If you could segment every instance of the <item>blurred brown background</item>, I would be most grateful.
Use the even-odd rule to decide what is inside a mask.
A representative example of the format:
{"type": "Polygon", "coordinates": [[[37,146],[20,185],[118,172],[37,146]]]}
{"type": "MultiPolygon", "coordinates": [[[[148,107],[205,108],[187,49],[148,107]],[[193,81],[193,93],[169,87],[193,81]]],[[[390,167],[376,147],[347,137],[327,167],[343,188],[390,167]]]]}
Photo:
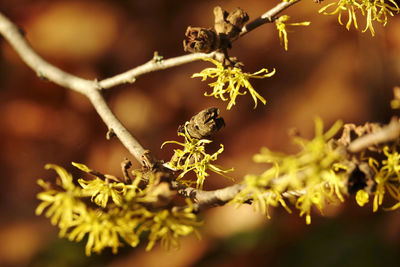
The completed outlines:
{"type": "MultiPolygon", "coordinates": [[[[400,211],[372,213],[372,207],[357,208],[351,198],[344,206],[327,209],[323,218],[315,211],[311,227],[297,213],[290,215],[279,209],[272,210],[272,220],[252,211],[252,207],[243,207],[237,210],[230,206],[213,209],[202,215],[205,221],[200,242],[194,237],[182,238],[181,250],[165,252],[158,246],[150,252],[144,252],[144,246],[122,249],[118,255],[113,255],[107,250],[101,256],[84,257],[84,245],[57,238],[57,231],[46,218],[34,216],[39,188],[36,184],[37,178],[52,179],[55,174],[42,168],[47,163],[56,163],[79,175],[70,165],[70,161],[81,162],[104,173],[120,175],[120,162],[129,155],[118,140],[105,141],[106,128],[84,96],[39,79],[19,58],[6,42],[1,38],[0,48],[0,266],[295,266],[396,266],[400,259],[400,211]]],[[[367,121],[387,122],[393,113],[389,107],[393,86],[400,85],[400,17],[391,18],[387,26],[375,25],[376,36],[346,29],[338,24],[335,16],[323,16],[316,13],[321,6],[306,0],[285,11],[295,22],[311,20],[311,27],[290,27],[288,53],[279,44],[278,34],[274,25],[264,25],[235,43],[230,55],[240,58],[249,73],[264,67],[278,70],[272,78],[254,81],[254,86],[267,100],[267,105],[254,109],[250,96],[241,96],[231,111],[225,111],[226,103],[202,96],[208,84],[189,77],[209,65],[202,61],[142,76],[136,83],[107,91],[105,95],[113,110],[138,139],[160,159],[169,159],[174,146],[159,147],[165,140],[176,140],[176,127],[202,109],[213,106],[219,107],[227,125],[217,136],[211,149],[217,149],[220,143],[225,144],[225,151],[218,162],[225,167],[235,167],[234,176],[238,182],[247,173],[260,173],[264,167],[253,164],[251,157],[263,146],[286,152],[296,151],[287,133],[292,126],[298,128],[302,136],[313,137],[313,117],[320,115],[328,126],[338,119],[361,124],[367,121]]],[[[216,1],[150,0],[66,1],[0,0],[0,10],[25,30],[28,39],[37,52],[50,62],[67,71],[85,78],[100,80],[141,64],[152,58],[154,50],[166,58],[183,55],[182,42],[187,25],[212,27],[214,5],[219,5],[229,11],[239,6],[254,19],[279,1],[234,0],[216,1]]],[[[218,188],[232,183],[224,178],[213,176],[206,181],[206,189],[218,188]]]]}

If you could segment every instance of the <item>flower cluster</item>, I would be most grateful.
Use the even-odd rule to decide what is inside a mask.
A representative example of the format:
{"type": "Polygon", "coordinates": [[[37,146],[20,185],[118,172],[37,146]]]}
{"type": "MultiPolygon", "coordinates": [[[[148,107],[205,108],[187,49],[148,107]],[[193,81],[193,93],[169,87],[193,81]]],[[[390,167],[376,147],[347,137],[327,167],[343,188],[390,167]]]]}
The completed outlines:
{"type": "Polygon", "coordinates": [[[284,45],[285,51],[289,50],[288,49],[288,42],[286,26],[309,26],[311,22],[306,21],[308,22],[291,23],[287,23],[287,22],[290,18],[290,17],[286,15],[282,15],[284,16],[280,16],[277,20],[275,20],[276,27],[279,33],[279,37],[281,41],[284,45]]]}
{"type": "Polygon", "coordinates": [[[247,175],[243,182],[247,187],[236,196],[233,202],[241,204],[250,200],[256,204],[255,208],[260,208],[269,218],[268,207],[281,205],[290,212],[290,210],[285,201],[287,199],[294,203],[295,207],[300,211],[300,216],[305,215],[307,224],[311,224],[311,217],[310,215],[312,206],[316,206],[321,211],[329,203],[336,203],[340,201],[344,201],[343,195],[346,191],[346,187],[345,183],[347,166],[344,164],[345,158],[343,148],[335,143],[332,138],[341,127],[341,123],[337,122],[325,133],[323,133],[323,125],[321,119],[316,119],[316,135],[314,139],[310,141],[300,138],[295,138],[295,142],[301,146],[301,151],[294,155],[287,155],[279,153],[275,153],[265,148],[262,149],[261,153],[254,156],[255,162],[272,164],[272,166],[260,175],[247,175]]]}
{"type": "Polygon", "coordinates": [[[253,87],[249,81],[250,78],[262,79],[273,76],[275,73],[275,69],[271,72],[264,68],[257,72],[253,73],[244,73],[240,67],[226,67],[216,60],[207,58],[203,59],[212,63],[217,67],[213,68],[207,68],[198,73],[193,74],[191,78],[197,77],[201,77],[203,82],[208,78],[218,78],[215,82],[209,84],[210,87],[213,88],[213,92],[209,94],[205,92],[205,96],[213,96],[224,101],[230,100],[226,109],[230,110],[236,103],[236,99],[238,95],[246,95],[246,91],[242,92],[239,90],[243,87],[246,88],[252,97],[255,103],[254,108],[257,106],[257,100],[260,100],[265,106],[266,101],[253,87]],[[229,98],[226,97],[227,94],[229,98]]]}
{"type": "MultiPolygon", "coordinates": [[[[99,177],[90,180],[82,179],[78,180],[79,185],[75,185],[72,176],[63,168],[56,165],[48,164],[46,168],[55,170],[59,176],[55,187],[41,180],[37,183],[44,189],[37,197],[41,201],[36,210],[36,215],[44,214],[52,223],[60,228],[60,237],[65,237],[72,241],[80,241],[87,236],[85,252],[88,257],[92,252],[99,253],[106,247],[112,248],[112,253],[117,253],[118,248],[123,245],[123,241],[133,247],[139,245],[139,237],[144,232],[149,232],[146,250],[150,250],[160,239],[162,244],[166,249],[179,246],[178,238],[196,232],[196,227],[201,226],[194,213],[192,204],[189,200],[185,209],[166,208],[151,209],[146,203],[148,193],[152,191],[156,178],[149,179],[147,186],[140,185],[142,178],[138,171],[135,178],[128,183],[113,181],[107,178],[104,180],[99,177]],[[91,200],[92,204],[87,200],[91,200]]],[[[82,164],[73,165],[90,174],[97,173],[82,164]]],[[[112,177],[106,175],[98,176],[112,177]]]]}
{"type": "Polygon", "coordinates": [[[183,147],[183,149],[175,149],[173,156],[168,164],[168,167],[176,171],[181,171],[176,180],[181,182],[189,186],[191,185],[191,180],[184,179],[186,174],[191,171],[195,173],[197,178],[196,185],[197,188],[202,189],[206,177],[209,176],[207,170],[229,178],[229,177],[224,174],[234,170],[232,169],[224,169],[221,167],[212,163],[213,161],[217,160],[218,155],[222,153],[224,149],[222,143],[219,150],[211,155],[205,152],[205,145],[211,143],[212,141],[205,139],[199,139],[191,137],[187,130],[187,122],[184,128],[184,132],[178,132],[178,135],[184,137],[185,141],[184,143],[173,141],[167,141],[162,144],[162,148],[167,143],[177,144],[183,147]]]}
{"type": "Polygon", "coordinates": [[[342,20],[342,12],[347,13],[348,20],[347,18],[346,28],[349,30],[352,24],[358,30],[358,26],[356,13],[360,12],[362,16],[366,16],[366,24],[363,32],[370,30],[371,34],[374,35],[375,31],[373,27],[373,22],[375,21],[381,23],[385,26],[387,22],[388,16],[394,16],[394,14],[400,12],[399,6],[397,4],[394,0],[340,0],[329,4],[320,9],[318,13],[322,13],[326,15],[333,15],[338,14],[338,20],[341,25],[343,25],[342,20]],[[332,7],[334,8],[332,12],[326,11],[332,7]]]}
{"type": "MultiPolygon", "coordinates": [[[[369,158],[369,163],[370,167],[374,170],[375,174],[374,178],[375,186],[373,202],[373,210],[375,213],[382,204],[385,194],[388,193],[397,203],[392,206],[390,210],[400,208],[400,155],[395,148],[391,148],[386,145],[383,149],[383,153],[386,158],[379,163],[376,159],[369,158]]],[[[369,201],[369,194],[364,190],[362,189],[357,192],[356,199],[358,204],[362,206],[369,201]]]]}

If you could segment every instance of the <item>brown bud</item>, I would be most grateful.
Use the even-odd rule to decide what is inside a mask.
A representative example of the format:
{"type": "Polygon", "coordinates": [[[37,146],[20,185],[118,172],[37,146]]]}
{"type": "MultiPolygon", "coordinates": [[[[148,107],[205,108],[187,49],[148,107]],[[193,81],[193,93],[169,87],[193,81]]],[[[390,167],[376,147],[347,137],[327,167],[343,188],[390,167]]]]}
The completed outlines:
{"type": "Polygon", "coordinates": [[[216,34],[212,29],[208,29],[199,27],[193,27],[189,26],[187,29],[185,34],[186,38],[183,42],[184,51],[193,53],[198,52],[209,53],[215,50],[219,47],[219,40],[216,34]]]}
{"type": "Polygon", "coordinates": [[[236,8],[234,11],[229,14],[226,20],[236,27],[240,29],[242,28],[245,23],[249,20],[249,17],[247,13],[241,9],[240,8],[236,8]]]}
{"type": "MultiPolygon", "coordinates": [[[[219,113],[219,109],[214,107],[203,110],[197,114],[192,117],[186,127],[189,135],[193,138],[199,139],[206,138],[214,134],[224,126],[226,125],[222,117],[218,117],[219,113]]],[[[185,129],[184,125],[180,125],[177,132],[184,133],[185,129]]]]}
{"type": "Polygon", "coordinates": [[[233,27],[234,26],[229,23],[227,23],[226,19],[229,14],[225,11],[219,6],[216,6],[214,9],[214,14],[215,18],[214,23],[214,28],[217,34],[224,34],[228,32],[232,31],[233,27]]]}
{"type": "Polygon", "coordinates": [[[246,12],[239,8],[235,9],[233,12],[229,13],[225,11],[219,6],[214,8],[215,23],[214,27],[217,34],[221,35],[222,34],[226,35],[229,39],[233,39],[238,36],[245,22],[249,21],[249,17],[246,12]]]}

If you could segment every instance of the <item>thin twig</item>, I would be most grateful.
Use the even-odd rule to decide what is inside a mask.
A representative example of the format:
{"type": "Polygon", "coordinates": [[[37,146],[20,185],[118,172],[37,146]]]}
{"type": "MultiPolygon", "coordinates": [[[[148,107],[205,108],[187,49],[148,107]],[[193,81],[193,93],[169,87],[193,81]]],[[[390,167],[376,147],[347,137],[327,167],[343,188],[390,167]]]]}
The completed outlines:
{"type": "Polygon", "coordinates": [[[142,157],[146,151],[142,146],[129,132],[112,112],[99,91],[99,86],[97,82],[80,78],[76,76],[63,71],[60,69],[50,64],[38,55],[32,48],[26,40],[17,26],[0,13],[0,32],[15,50],[22,60],[41,77],[53,82],[63,87],[73,90],[82,94],[89,98],[92,104],[108,128],[113,130],[113,131],[122,143],[137,160],[142,163],[143,159],[142,157]]]}
{"type": "MultiPolygon", "coordinates": [[[[122,84],[135,82],[136,78],[140,75],[181,65],[206,58],[211,58],[216,56],[216,51],[211,53],[194,53],[190,54],[159,61],[153,59],[142,65],[134,68],[125,72],[103,80],[98,82],[101,89],[108,89],[116,86],[122,84]]],[[[297,3],[302,0],[290,0],[292,1],[282,2],[278,4],[274,7],[266,12],[258,18],[249,23],[243,27],[239,36],[240,37],[260,26],[266,23],[273,22],[276,18],[277,15],[289,7],[297,3]]]]}
{"type": "Polygon", "coordinates": [[[0,14],[0,32],[19,55],[21,58],[30,68],[34,70],[39,77],[53,82],[63,87],[68,88],[83,94],[87,94],[88,88],[95,86],[94,82],[80,78],[63,71],[56,67],[50,64],[38,55],[32,48],[26,40],[20,29],[1,13],[0,14]]]}
{"type": "Polygon", "coordinates": [[[176,57],[158,61],[154,60],[153,59],[142,65],[134,68],[125,72],[103,80],[98,82],[101,89],[108,89],[116,86],[122,84],[129,83],[133,83],[140,75],[157,71],[181,65],[200,60],[204,58],[210,58],[214,57],[216,53],[212,52],[213,53],[195,53],[176,57]]]}
{"type": "Polygon", "coordinates": [[[240,37],[241,37],[258,27],[266,23],[271,23],[275,21],[277,17],[277,15],[289,7],[301,1],[302,0],[287,0],[289,1],[285,1],[281,2],[271,9],[266,12],[256,19],[250,22],[243,27],[239,36],[240,37]]]}
{"type": "MultiPolygon", "coordinates": [[[[190,54],[159,61],[153,59],[142,65],[132,69],[125,72],[103,80],[99,82],[100,89],[106,89],[114,87],[118,85],[127,83],[131,83],[135,82],[136,78],[140,75],[181,65],[206,58],[211,58],[219,55],[215,52],[210,53],[194,53],[190,54]]],[[[290,0],[286,2],[281,2],[271,9],[266,12],[258,18],[249,23],[243,27],[239,36],[241,37],[249,32],[262,25],[268,23],[275,21],[277,15],[289,7],[297,3],[302,0],[290,0]]]]}
{"type": "MultiPolygon", "coordinates": [[[[206,191],[190,187],[185,186],[175,181],[172,184],[173,188],[177,190],[178,194],[186,198],[190,198],[194,203],[194,211],[198,212],[205,209],[218,206],[222,206],[234,199],[237,195],[239,193],[246,188],[246,184],[235,184],[221,189],[206,191]]],[[[305,194],[305,190],[293,190],[281,193],[282,197],[287,198],[298,197],[305,194]]],[[[271,192],[266,192],[265,195],[266,199],[268,194],[276,194],[271,192]]],[[[249,199],[245,203],[251,204],[253,200],[249,199]]],[[[181,206],[182,209],[187,206],[181,206]]]]}
{"type": "Polygon", "coordinates": [[[138,76],[143,74],[177,66],[201,59],[215,56],[215,53],[206,54],[200,53],[192,54],[165,60],[159,62],[152,60],[140,66],[118,75],[101,81],[83,79],[62,70],[47,62],[35,52],[25,38],[21,30],[0,12],[0,33],[10,44],[21,58],[30,68],[36,72],[39,77],[50,81],[65,88],[75,91],[84,95],[89,98],[95,109],[109,129],[111,129],[128,150],[139,162],[143,164],[143,156],[146,155],[145,161],[153,164],[154,161],[149,154],[138,141],[137,139],[132,136],[123,124],[122,124],[111,110],[99,91],[101,89],[110,88],[117,85],[130,82],[138,76]]]}
{"type": "Polygon", "coordinates": [[[190,198],[196,205],[196,211],[210,207],[221,206],[232,200],[236,195],[247,186],[243,184],[235,184],[221,189],[206,191],[186,186],[174,181],[172,184],[173,188],[177,190],[178,194],[186,198],[190,198]]]}
{"type": "Polygon", "coordinates": [[[348,147],[348,151],[352,153],[357,153],[371,146],[376,145],[387,142],[393,141],[399,138],[400,134],[400,124],[399,119],[395,118],[394,117],[388,125],[377,131],[360,137],[351,142],[348,147]]]}

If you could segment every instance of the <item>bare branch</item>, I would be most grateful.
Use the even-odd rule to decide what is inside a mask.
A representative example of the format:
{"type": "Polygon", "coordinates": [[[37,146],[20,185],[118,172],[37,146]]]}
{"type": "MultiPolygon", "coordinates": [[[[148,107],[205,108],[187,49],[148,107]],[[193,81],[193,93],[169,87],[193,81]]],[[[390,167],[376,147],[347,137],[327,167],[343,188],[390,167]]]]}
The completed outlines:
{"type": "MultiPolygon", "coordinates": [[[[194,208],[196,212],[209,208],[218,206],[222,206],[234,199],[236,195],[246,188],[246,184],[236,184],[220,189],[208,191],[201,190],[190,187],[185,186],[175,181],[171,184],[177,191],[179,195],[186,198],[190,198],[195,204],[194,208]]],[[[298,191],[291,191],[283,192],[282,195],[285,198],[291,198],[295,196],[300,196],[305,194],[305,190],[298,191]]],[[[252,199],[248,199],[247,203],[251,205],[252,199]]],[[[275,193],[267,192],[265,194],[273,194],[275,193]]]]}
{"type": "Polygon", "coordinates": [[[212,52],[213,53],[195,53],[176,57],[158,61],[153,59],[142,65],[132,69],[125,72],[103,80],[99,82],[100,89],[108,89],[116,86],[122,84],[131,83],[135,82],[136,78],[141,75],[181,65],[185,64],[205,58],[210,58],[214,57],[216,53],[212,52]]]}
{"type": "MultiPolygon", "coordinates": [[[[29,44],[17,26],[0,13],[0,32],[15,50],[24,62],[40,76],[61,86],[78,92],[88,97],[95,109],[109,129],[113,131],[122,143],[137,160],[143,164],[143,156],[146,151],[137,140],[133,137],[112,112],[99,91],[99,84],[95,81],[83,79],[63,71],[60,69],[50,64],[38,55],[29,44]]],[[[147,162],[152,162],[151,156],[146,156],[147,162]]]]}
{"type": "Polygon", "coordinates": [[[236,184],[220,189],[209,191],[200,190],[195,188],[185,186],[175,181],[172,184],[173,188],[177,190],[178,194],[185,198],[189,198],[197,204],[196,210],[198,211],[205,208],[213,207],[217,206],[221,206],[232,200],[236,195],[247,186],[243,184],[236,184]]]}
{"type": "Polygon", "coordinates": [[[387,142],[393,141],[399,138],[400,134],[400,124],[399,119],[395,118],[394,117],[388,125],[377,131],[363,136],[358,138],[351,143],[348,147],[348,152],[355,153],[360,152],[365,149],[371,146],[387,142]]]}
{"type": "Polygon", "coordinates": [[[266,23],[270,23],[275,21],[277,17],[277,15],[289,7],[301,1],[302,0],[287,0],[289,1],[285,1],[281,2],[271,9],[256,19],[250,22],[243,27],[239,36],[240,37],[241,37],[258,27],[266,23]]]}
{"type": "Polygon", "coordinates": [[[153,164],[154,160],[148,151],[144,149],[140,143],[134,138],[113,113],[99,92],[102,89],[107,89],[121,84],[134,82],[137,77],[143,74],[165,69],[195,61],[203,58],[218,57],[218,53],[214,52],[209,54],[199,53],[191,54],[164,60],[158,60],[154,59],[140,66],[101,81],[93,80],[86,80],[66,72],[47,62],[34,51],[25,38],[21,30],[0,12],[0,33],[10,44],[25,63],[40,77],[55,83],[61,86],[78,92],[88,97],[99,115],[107,126],[109,130],[113,131],[122,143],[135,158],[144,165],[153,164]]]}
{"type": "Polygon", "coordinates": [[[0,12],[0,32],[15,50],[26,64],[37,73],[39,77],[49,80],[63,87],[69,88],[82,94],[87,94],[88,88],[92,87],[97,85],[92,81],[86,80],[75,76],[63,71],[56,67],[50,64],[42,58],[34,51],[25,38],[18,27],[9,20],[0,12]]]}

